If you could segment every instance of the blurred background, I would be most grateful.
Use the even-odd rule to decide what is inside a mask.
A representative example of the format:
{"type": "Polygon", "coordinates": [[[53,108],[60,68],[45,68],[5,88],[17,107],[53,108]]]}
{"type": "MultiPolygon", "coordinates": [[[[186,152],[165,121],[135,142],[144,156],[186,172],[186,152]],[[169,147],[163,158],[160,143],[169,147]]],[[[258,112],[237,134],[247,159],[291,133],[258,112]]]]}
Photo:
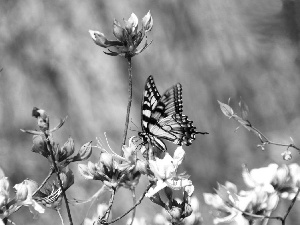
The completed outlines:
{"type": "MultiPolygon", "coordinates": [[[[85,143],[98,137],[103,139],[106,132],[109,143],[116,152],[120,152],[126,114],[128,78],[126,60],[121,57],[111,57],[104,54],[102,49],[94,44],[88,32],[89,29],[104,32],[109,39],[113,39],[112,26],[114,18],[122,22],[123,18],[128,19],[133,11],[141,19],[150,9],[155,25],[147,38],[154,41],[147,50],[133,59],[133,100],[131,118],[138,128],[131,123],[131,129],[140,130],[141,101],[145,82],[150,73],[154,76],[157,87],[160,93],[179,81],[183,86],[184,114],[188,115],[198,130],[210,132],[207,136],[198,135],[192,146],[184,148],[187,152],[183,167],[191,176],[195,189],[195,195],[200,199],[204,224],[212,224],[211,209],[204,204],[202,194],[206,192],[213,192],[219,182],[231,181],[238,185],[239,189],[245,189],[241,174],[242,166],[245,162],[250,169],[265,166],[273,162],[280,164],[285,163],[280,154],[286,149],[278,147],[267,146],[265,152],[258,149],[259,140],[251,133],[242,128],[234,132],[238,124],[224,116],[220,110],[217,101],[227,102],[231,97],[231,105],[238,113],[238,102],[241,96],[250,108],[249,120],[271,140],[287,143],[292,136],[296,145],[300,145],[299,135],[300,131],[300,89],[299,60],[300,2],[295,0],[198,0],[184,1],[176,0],[154,1],[123,1],[111,0],[69,1],[65,0],[43,1],[36,0],[22,1],[1,0],[0,5],[0,66],[3,70],[0,75],[0,165],[13,186],[27,178],[42,182],[49,170],[48,161],[41,156],[31,152],[32,143],[31,136],[20,132],[20,128],[27,129],[36,129],[36,121],[31,116],[31,110],[35,106],[46,110],[50,116],[52,128],[64,117],[68,115],[67,123],[53,136],[62,146],[69,136],[74,138],[77,150],[85,143]]],[[[101,182],[84,180],[77,172],[77,163],[72,168],[75,174],[75,183],[66,194],[81,199],[87,199],[102,186],[101,182]]],[[[10,218],[18,225],[27,224],[61,224],[56,212],[49,210],[35,221],[27,208],[23,208],[10,218]]],[[[132,203],[129,190],[122,190],[117,194],[112,217],[116,217],[131,207],[132,203]]],[[[155,214],[161,210],[146,198],[137,211],[137,217],[145,217],[149,223],[155,214]]],[[[88,205],[70,206],[75,224],[81,224],[87,212],[88,205]]],[[[300,224],[300,210],[297,202],[286,224],[300,224]]],[[[273,215],[282,215],[290,202],[284,201],[273,215]]],[[[100,152],[95,148],[90,161],[97,162],[100,152]]],[[[300,161],[298,153],[293,150],[293,158],[289,163],[300,161]]],[[[143,192],[146,182],[137,189],[137,197],[143,192]]],[[[67,213],[63,206],[62,213],[67,224],[67,213]]],[[[137,131],[130,131],[128,136],[137,135],[137,131]]],[[[95,211],[93,207],[87,216],[91,217],[95,211]]],[[[170,143],[169,148],[172,153],[175,146],[170,143]]],[[[125,219],[115,224],[125,224],[125,219]]],[[[104,197],[100,202],[108,201],[104,197]]],[[[279,224],[276,220],[271,224],[279,224]]]]}

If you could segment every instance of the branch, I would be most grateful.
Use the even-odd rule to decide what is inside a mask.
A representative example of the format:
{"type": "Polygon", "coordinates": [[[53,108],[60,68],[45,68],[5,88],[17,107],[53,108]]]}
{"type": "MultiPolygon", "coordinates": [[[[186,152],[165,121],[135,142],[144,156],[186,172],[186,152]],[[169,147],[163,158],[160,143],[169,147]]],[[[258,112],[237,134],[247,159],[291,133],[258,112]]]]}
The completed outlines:
{"type": "Polygon", "coordinates": [[[55,159],[53,151],[52,146],[49,139],[49,134],[48,136],[47,132],[44,132],[44,134],[46,138],[46,142],[49,153],[50,151],[52,162],[53,162],[53,166],[57,175],[57,176],[59,183],[60,187],[62,190],[62,194],[64,198],[68,215],[69,220],[70,224],[71,225],[73,225],[72,219],[68,202],[63,185],[61,179],[59,175],[60,173],[55,161],[55,159]]]}

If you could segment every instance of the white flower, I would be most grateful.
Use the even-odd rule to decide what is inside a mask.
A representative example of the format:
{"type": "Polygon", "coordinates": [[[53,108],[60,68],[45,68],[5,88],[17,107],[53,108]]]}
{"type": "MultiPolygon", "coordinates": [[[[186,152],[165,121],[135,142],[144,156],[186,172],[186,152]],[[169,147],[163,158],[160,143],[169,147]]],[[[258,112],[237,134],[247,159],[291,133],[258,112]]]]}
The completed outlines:
{"type": "Polygon", "coordinates": [[[192,181],[191,181],[186,178],[178,176],[176,174],[178,166],[180,165],[184,157],[185,153],[185,152],[181,146],[175,150],[173,159],[167,152],[165,155],[163,159],[158,159],[160,158],[155,157],[155,160],[149,160],[149,166],[151,170],[154,174],[157,180],[157,181],[154,187],[150,188],[147,194],[146,193],[146,197],[150,197],[167,186],[175,190],[179,190],[179,189],[189,185],[192,185],[192,181]]]}

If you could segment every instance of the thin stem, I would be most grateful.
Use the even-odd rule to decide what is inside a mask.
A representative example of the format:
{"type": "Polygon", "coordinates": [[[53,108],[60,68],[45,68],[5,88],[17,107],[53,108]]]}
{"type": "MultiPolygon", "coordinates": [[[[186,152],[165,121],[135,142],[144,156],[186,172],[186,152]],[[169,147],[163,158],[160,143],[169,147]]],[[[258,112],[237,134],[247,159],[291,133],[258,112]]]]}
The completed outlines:
{"type": "Polygon", "coordinates": [[[110,199],[108,208],[105,213],[101,218],[99,216],[97,223],[98,224],[100,223],[101,225],[103,220],[106,221],[108,220],[111,210],[113,204],[116,191],[116,189],[112,189],[112,194],[110,199]]]}
{"type": "Polygon", "coordinates": [[[276,217],[264,215],[258,215],[246,212],[233,205],[231,206],[233,207],[244,214],[248,216],[250,216],[257,219],[274,219],[279,220],[283,222],[285,220],[281,217],[276,217]]]}
{"type": "Polygon", "coordinates": [[[133,207],[132,207],[126,212],[121,216],[120,216],[113,220],[105,224],[107,225],[111,224],[123,218],[124,217],[133,210],[140,204],[141,204],[141,203],[149,189],[154,185],[150,183],[146,189],[143,194],[140,198],[134,205],[133,207]]]}
{"type": "Polygon", "coordinates": [[[46,141],[47,147],[50,153],[53,164],[53,166],[56,172],[60,187],[62,190],[62,194],[64,198],[68,215],[69,220],[70,224],[71,225],[73,225],[71,214],[68,202],[63,185],[61,179],[59,175],[60,173],[55,161],[55,159],[53,151],[52,146],[49,139],[49,135],[45,132],[44,131],[45,138],[46,136],[46,141]]]}
{"type": "MultiPolygon", "coordinates": [[[[125,126],[123,137],[123,139],[121,149],[122,149],[122,146],[125,145],[126,141],[127,133],[129,122],[130,111],[131,107],[132,99],[132,70],[131,57],[129,56],[127,57],[128,63],[128,76],[129,81],[128,92],[128,101],[127,110],[125,126]]],[[[121,156],[123,156],[123,151],[122,151],[121,156]]]]}
{"type": "MultiPolygon", "coordinates": [[[[135,205],[136,201],[135,188],[132,188],[132,193],[133,205],[135,205]]],[[[131,221],[129,225],[132,225],[135,217],[136,211],[136,207],[135,207],[132,214],[131,221]]]]}
{"type": "Polygon", "coordinates": [[[32,196],[36,194],[45,184],[49,179],[54,172],[54,168],[51,168],[47,176],[38,188],[32,195],[32,196]]]}
{"type": "Polygon", "coordinates": [[[251,125],[251,128],[260,135],[259,137],[262,143],[265,144],[269,144],[279,146],[291,148],[293,148],[299,151],[300,151],[300,148],[296,146],[293,144],[287,144],[275,142],[271,141],[259,130],[255,127],[251,125]],[[262,137],[266,140],[264,140],[260,137],[262,137]]]}
{"type": "Polygon", "coordinates": [[[61,214],[59,210],[58,209],[56,210],[61,220],[62,224],[63,225],[64,225],[63,219],[61,214]]]}
{"type": "Polygon", "coordinates": [[[292,208],[295,203],[300,192],[300,188],[298,188],[298,189],[295,196],[292,201],[291,204],[288,209],[283,219],[285,220],[283,221],[285,221],[292,208]]]}

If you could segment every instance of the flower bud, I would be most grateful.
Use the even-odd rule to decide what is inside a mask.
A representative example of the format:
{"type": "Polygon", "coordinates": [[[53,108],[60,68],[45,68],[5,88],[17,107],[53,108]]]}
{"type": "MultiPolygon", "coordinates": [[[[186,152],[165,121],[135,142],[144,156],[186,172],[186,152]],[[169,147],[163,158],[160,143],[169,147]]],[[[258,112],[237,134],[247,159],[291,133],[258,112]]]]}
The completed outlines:
{"type": "Polygon", "coordinates": [[[17,183],[14,187],[16,190],[16,197],[17,201],[25,201],[27,199],[28,193],[28,188],[24,181],[22,183],[18,184],[17,183]]]}
{"type": "Polygon", "coordinates": [[[291,151],[287,150],[282,153],[281,154],[284,160],[288,161],[292,159],[292,155],[291,151]]]}
{"type": "Polygon", "coordinates": [[[37,108],[38,107],[34,107],[32,111],[32,116],[38,119],[38,124],[39,128],[43,131],[45,131],[49,130],[49,116],[47,115],[45,110],[37,108]]]}
{"type": "Polygon", "coordinates": [[[88,158],[91,156],[92,152],[92,147],[91,143],[92,141],[89,142],[83,145],[80,149],[78,153],[80,157],[81,162],[83,160],[89,159],[88,158]]]}
{"type": "Polygon", "coordinates": [[[138,19],[137,17],[133,12],[128,20],[124,20],[125,24],[125,28],[127,31],[129,35],[137,33],[136,32],[137,27],[138,23],[138,19]]]}
{"type": "Polygon", "coordinates": [[[123,42],[124,40],[124,30],[121,26],[119,22],[116,20],[114,20],[113,29],[113,33],[114,35],[118,40],[123,42]]]}
{"type": "Polygon", "coordinates": [[[70,137],[66,143],[65,143],[61,149],[61,153],[63,153],[60,155],[64,156],[59,160],[63,160],[65,159],[74,153],[75,149],[75,147],[74,140],[70,137]]]}
{"type": "Polygon", "coordinates": [[[60,176],[61,182],[62,180],[64,190],[67,190],[70,186],[74,184],[74,175],[72,171],[73,170],[68,169],[68,167],[66,167],[64,172],[63,172],[59,174],[60,176]]]}
{"type": "Polygon", "coordinates": [[[143,17],[142,22],[143,26],[145,30],[145,32],[147,32],[151,31],[151,30],[153,26],[153,19],[151,15],[150,11],[143,17]]]}
{"type": "Polygon", "coordinates": [[[46,142],[45,141],[42,135],[33,135],[33,142],[32,151],[36,153],[40,154],[45,157],[48,158],[49,154],[49,153],[46,142]]]}
{"type": "Polygon", "coordinates": [[[102,47],[106,48],[110,46],[108,43],[108,41],[104,34],[98,31],[89,30],[90,35],[96,44],[100,46],[101,47],[102,47]]]}

